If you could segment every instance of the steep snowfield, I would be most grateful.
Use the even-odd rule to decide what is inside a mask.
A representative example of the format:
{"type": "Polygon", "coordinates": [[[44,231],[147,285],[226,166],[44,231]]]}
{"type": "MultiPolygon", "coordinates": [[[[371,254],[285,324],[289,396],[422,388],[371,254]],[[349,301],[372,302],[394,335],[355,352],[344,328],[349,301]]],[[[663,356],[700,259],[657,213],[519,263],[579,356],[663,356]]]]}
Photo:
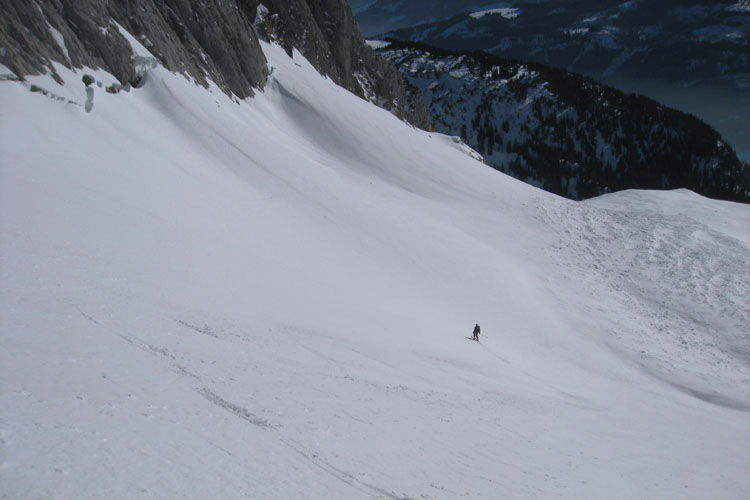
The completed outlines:
{"type": "MultiPolygon", "coordinates": [[[[745,498],[750,496],[750,305],[750,207],[705,199],[688,192],[625,192],[579,204],[563,200],[505,176],[472,159],[470,150],[442,135],[416,130],[321,78],[300,55],[290,59],[276,46],[263,46],[273,70],[265,92],[240,103],[157,68],[149,71],[144,88],[112,95],[95,86],[92,113],[85,113],[82,77],[60,68],[66,87],[41,76],[30,81],[64,100],[29,92],[26,84],[0,81],[0,497],[84,499],[185,498],[405,499],[486,498],[745,498]],[[475,322],[482,326],[482,343],[466,340],[475,322]]],[[[100,72],[96,76],[106,86],[113,79],[100,72]]]]}

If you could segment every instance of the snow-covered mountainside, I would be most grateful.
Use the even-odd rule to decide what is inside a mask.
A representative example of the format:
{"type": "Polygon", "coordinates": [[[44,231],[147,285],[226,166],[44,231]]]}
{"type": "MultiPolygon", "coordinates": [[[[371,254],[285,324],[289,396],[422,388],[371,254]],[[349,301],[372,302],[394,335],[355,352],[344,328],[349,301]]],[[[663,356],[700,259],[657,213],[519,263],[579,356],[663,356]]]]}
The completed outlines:
{"type": "MultiPolygon", "coordinates": [[[[479,8],[418,26],[414,25],[388,34],[393,38],[421,42],[453,50],[483,50],[505,58],[536,62],[582,73],[626,91],[644,94],[667,105],[698,116],[719,131],[742,157],[750,160],[750,64],[750,6],[746,1],[729,0],[704,2],[624,0],[542,0],[534,2],[515,1],[499,5],[502,9],[479,8]]],[[[390,4],[393,12],[379,14],[382,19],[409,14],[410,4],[381,0],[390,4]]]]}
{"type": "MultiPolygon", "coordinates": [[[[687,191],[661,192],[627,191],[579,204],[539,190],[482,165],[471,149],[445,135],[417,130],[323,77],[299,52],[260,42],[269,73],[263,89],[244,99],[231,98],[212,83],[208,89],[159,65],[146,67],[142,87],[113,94],[103,91],[117,81],[110,72],[54,66],[62,85],[47,75],[0,83],[0,496],[11,499],[254,498],[336,499],[739,498],[750,497],[750,338],[750,206],[710,200],[687,191]],[[481,344],[466,339],[476,321],[482,326],[481,344]],[[97,81],[88,87],[80,80],[88,73],[97,81]],[[89,114],[83,107],[94,91],[89,114]]],[[[147,49],[128,36],[135,52],[146,57],[147,49]]]]}
{"type": "Polygon", "coordinates": [[[386,44],[374,44],[382,55],[398,67],[407,81],[422,91],[436,131],[458,136],[483,155],[489,164],[524,181],[573,199],[588,198],[612,191],[635,188],[664,189],[687,188],[707,196],[735,201],[750,202],[750,171],[716,132],[695,117],[670,109],[642,96],[629,95],[579,75],[533,63],[521,63],[498,58],[485,53],[456,53],[418,44],[394,41],[386,44]]]}

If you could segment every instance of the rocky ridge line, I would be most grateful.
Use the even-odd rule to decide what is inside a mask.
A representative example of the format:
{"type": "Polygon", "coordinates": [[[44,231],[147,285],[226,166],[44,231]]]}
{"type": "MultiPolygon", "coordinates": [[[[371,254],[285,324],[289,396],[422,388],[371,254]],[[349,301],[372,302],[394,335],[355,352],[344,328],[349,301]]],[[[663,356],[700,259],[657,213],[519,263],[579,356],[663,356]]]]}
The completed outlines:
{"type": "Polygon", "coordinates": [[[120,30],[120,26],[143,44],[168,70],[185,73],[204,86],[210,79],[224,91],[242,99],[253,95],[255,89],[262,89],[268,76],[268,66],[258,40],[262,38],[280,43],[290,52],[294,46],[322,73],[357,95],[377,104],[416,126],[429,129],[429,119],[423,103],[417,98],[407,97],[406,87],[397,70],[372,52],[367,46],[345,0],[201,0],[133,0],[118,2],[102,2],[97,0],[3,0],[0,19],[0,62],[19,77],[48,72],[61,82],[52,63],[56,62],[71,68],[102,68],[113,74],[123,86],[140,82],[138,63],[128,41],[120,30]]]}

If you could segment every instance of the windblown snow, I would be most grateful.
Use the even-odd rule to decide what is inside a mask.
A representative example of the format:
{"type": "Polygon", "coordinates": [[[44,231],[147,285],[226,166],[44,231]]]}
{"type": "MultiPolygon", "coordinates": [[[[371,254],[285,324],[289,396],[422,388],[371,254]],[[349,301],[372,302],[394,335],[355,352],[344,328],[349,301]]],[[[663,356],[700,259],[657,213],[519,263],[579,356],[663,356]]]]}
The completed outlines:
{"type": "Polygon", "coordinates": [[[0,82],[0,491],[1,498],[119,499],[150,498],[358,499],[545,498],[750,498],[750,207],[705,199],[689,192],[624,192],[581,203],[564,200],[507,177],[475,160],[469,149],[449,137],[417,130],[322,78],[297,52],[291,59],[276,45],[263,45],[273,71],[265,91],[240,102],[160,68],[147,69],[143,87],[110,95],[103,90],[115,80],[104,72],[58,70],[66,86],[46,77],[0,82]],[[93,107],[87,114],[83,72],[95,75],[93,107]],[[481,344],[467,340],[475,323],[482,325],[481,344]],[[45,92],[28,92],[33,83],[45,92]]]}

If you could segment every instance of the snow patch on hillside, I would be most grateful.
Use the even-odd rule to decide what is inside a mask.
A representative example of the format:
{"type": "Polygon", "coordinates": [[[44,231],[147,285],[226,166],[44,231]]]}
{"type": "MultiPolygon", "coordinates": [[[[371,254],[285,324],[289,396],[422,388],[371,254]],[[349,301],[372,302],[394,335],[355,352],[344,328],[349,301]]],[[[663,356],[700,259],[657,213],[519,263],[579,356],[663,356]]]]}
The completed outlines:
{"type": "Polygon", "coordinates": [[[51,25],[49,24],[47,25],[51,35],[61,50],[68,62],[70,62],[70,56],[66,45],[62,33],[51,25]]]}
{"type": "Polygon", "coordinates": [[[750,3],[746,0],[740,0],[737,4],[731,5],[727,7],[727,10],[737,12],[750,12],[750,3]]]}
{"type": "Polygon", "coordinates": [[[519,8],[509,7],[503,7],[501,8],[496,8],[479,11],[471,13],[470,16],[475,19],[480,19],[487,15],[499,15],[507,19],[514,19],[518,17],[522,12],[519,8]]]}
{"type": "Polygon", "coordinates": [[[386,48],[390,45],[390,42],[385,41],[381,40],[367,40],[366,43],[368,46],[374,50],[386,48]]]}

